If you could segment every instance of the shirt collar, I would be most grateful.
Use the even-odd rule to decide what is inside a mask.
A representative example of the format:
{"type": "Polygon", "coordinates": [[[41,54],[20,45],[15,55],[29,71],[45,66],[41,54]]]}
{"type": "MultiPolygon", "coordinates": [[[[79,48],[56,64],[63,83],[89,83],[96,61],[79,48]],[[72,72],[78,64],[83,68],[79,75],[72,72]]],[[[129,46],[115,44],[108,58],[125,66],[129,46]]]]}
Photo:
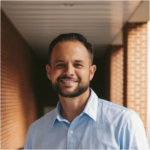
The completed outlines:
{"type": "MultiPolygon", "coordinates": [[[[87,115],[93,119],[95,122],[97,119],[97,114],[98,102],[98,98],[95,92],[90,88],[90,96],[86,105],[83,111],[83,113],[87,114],[87,115]]],[[[53,127],[56,120],[60,121],[64,121],[64,120],[61,116],[60,112],[61,106],[60,102],[58,102],[56,108],[55,108],[53,117],[52,126],[53,127]]]]}
{"type": "Polygon", "coordinates": [[[60,110],[61,106],[60,102],[58,101],[56,108],[55,108],[52,122],[52,127],[53,127],[56,120],[57,118],[60,122],[61,121],[61,117],[62,118],[60,114],[60,110]]]}
{"type": "Polygon", "coordinates": [[[90,96],[86,105],[83,111],[85,113],[95,121],[97,120],[97,114],[98,102],[98,98],[95,92],[90,88],[90,96]]]}

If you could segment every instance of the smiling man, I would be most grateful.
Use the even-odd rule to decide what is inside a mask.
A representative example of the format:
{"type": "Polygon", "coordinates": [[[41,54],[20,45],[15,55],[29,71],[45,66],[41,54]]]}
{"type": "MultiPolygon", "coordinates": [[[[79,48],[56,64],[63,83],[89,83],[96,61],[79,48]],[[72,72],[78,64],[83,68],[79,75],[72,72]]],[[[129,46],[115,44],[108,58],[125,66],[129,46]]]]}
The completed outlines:
{"type": "Polygon", "coordinates": [[[25,149],[148,149],[148,145],[142,121],[137,114],[133,111],[128,109],[104,100],[98,98],[92,89],[89,88],[90,82],[92,79],[96,70],[96,66],[93,63],[93,52],[92,45],[80,34],[71,33],[69,34],[63,34],[54,39],[51,43],[49,47],[49,64],[46,65],[47,75],[50,80],[51,80],[53,88],[57,92],[59,97],[59,101],[56,108],[52,111],[48,113],[41,118],[36,121],[30,126],[27,136],[25,144],[25,149]]]}

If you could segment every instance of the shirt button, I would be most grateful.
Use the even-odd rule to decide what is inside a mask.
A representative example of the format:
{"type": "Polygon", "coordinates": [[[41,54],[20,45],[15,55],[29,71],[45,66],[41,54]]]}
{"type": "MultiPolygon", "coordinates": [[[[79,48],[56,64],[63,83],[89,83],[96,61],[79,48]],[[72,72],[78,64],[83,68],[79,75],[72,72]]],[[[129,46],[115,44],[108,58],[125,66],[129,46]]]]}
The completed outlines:
{"type": "Polygon", "coordinates": [[[73,130],[70,130],[70,133],[73,134],[73,130]]]}

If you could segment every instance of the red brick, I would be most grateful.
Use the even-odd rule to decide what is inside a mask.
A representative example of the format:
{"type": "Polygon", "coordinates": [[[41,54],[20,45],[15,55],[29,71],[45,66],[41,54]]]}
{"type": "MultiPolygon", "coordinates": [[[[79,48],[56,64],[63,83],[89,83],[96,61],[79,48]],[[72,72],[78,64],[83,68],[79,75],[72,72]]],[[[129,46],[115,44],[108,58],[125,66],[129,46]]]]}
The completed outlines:
{"type": "Polygon", "coordinates": [[[24,144],[27,131],[32,122],[36,120],[37,116],[36,112],[35,97],[34,86],[35,70],[35,66],[36,58],[30,48],[18,32],[7,18],[3,12],[1,12],[1,49],[2,53],[1,57],[2,61],[1,68],[2,66],[1,75],[2,73],[1,80],[2,80],[1,85],[1,95],[2,93],[1,102],[1,132],[2,130],[1,139],[1,149],[17,149],[25,146],[24,144]]]}
{"type": "Polygon", "coordinates": [[[128,64],[126,70],[127,76],[124,76],[127,82],[126,87],[126,93],[124,93],[126,98],[125,100],[126,102],[126,106],[136,111],[140,116],[142,118],[143,115],[145,118],[143,122],[144,124],[145,129],[146,131],[147,117],[147,73],[147,23],[128,23],[124,29],[124,34],[128,36],[124,37],[124,46],[126,43],[127,47],[125,50],[125,55],[127,59],[123,61],[128,64]],[[137,106],[139,106],[139,108],[142,108],[146,111],[144,112],[140,111],[142,110],[136,110],[137,106]],[[144,95],[145,99],[143,101],[142,98],[144,95]],[[130,85],[134,83],[134,87],[133,87],[130,85]],[[136,69],[137,65],[139,68],[139,70],[136,69]],[[137,85],[139,88],[139,90],[136,89],[137,85]],[[127,40],[128,44],[126,42],[125,44],[125,39],[127,40]],[[144,88],[142,84],[146,84],[144,88]],[[130,100],[133,96],[134,100],[130,100]],[[139,103],[139,104],[136,103],[138,99],[139,103]],[[144,46],[143,47],[143,42],[146,45],[144,46]],[[140,55],[138,56],[137,57],[137,52],[140,55]],[[138,83],[137,84],[137,79],[140,82],[138,83]],[[139,96],[137,99],[137,94],[139,94],[139,96]],[[145,106],[144,108],[142,105],[143,103],[145,106]],[[138,65],[137,63],[137,59],[139,63],[138,65]],[[143,77],[145,77],[145,80],[143,80],[143,77]],[[134,93],[132,93],[132,90],[134,90],[134,93]],[[143,55],[143,50],[145,50],[144,53],[143,55]],[[140,43],[137,42],[138,39],[140,43]],[[134,73],[131,72],[134,70],[134,73]],[[137,75],[137,74],[139,74],[138,78],[137,75]],[[125,29],[126,27],[127,29],[126,31],[125,29]],[[127,31],[127,35],[125,32],[127,31]],[[145,39],[142,38],[145,37],[145,39]],[[131,45],[135,44],[134,45],[134,46],[131,45]],[[135,64],[134,65],[134,66],[131,65],[135,64]],[[134,80],[131,79],[134,78],[134,80]],[[129,104],[132,103],[132,105],[129,104]],[[142,31],[145,30],[144,32],[142,31]],[[141,71],[143,70],[144,72],[141,71]]]}

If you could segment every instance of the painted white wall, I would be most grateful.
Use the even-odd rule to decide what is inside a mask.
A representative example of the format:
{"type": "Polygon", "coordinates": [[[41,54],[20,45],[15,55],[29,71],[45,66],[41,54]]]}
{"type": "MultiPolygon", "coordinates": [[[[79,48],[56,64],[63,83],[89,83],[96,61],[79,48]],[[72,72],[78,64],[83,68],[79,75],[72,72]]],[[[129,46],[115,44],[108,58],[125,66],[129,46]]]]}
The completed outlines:
{"type": "Polygon", "coordinates": [[[148,80],[148,84],[147,95],[148,93],[147,98],[147,132],[149,147],[150,145],[150,21],[148,21],[148,75],[147,73],[148,77],[147,75],[148,80]]]}
{"type": "MultiPolygon", "coordinates": [[[[150,6],[150,2],[146,0],[145,2],[145,0],[143,1],[139,4],[139,6],[136,10],[129,18],[128,22],[132,23],[139,22],[147,22],[149,20],[150,16],[150,11],[149,13],[150,6]]],[[[122,29],[121,30],[119,33],[111,43],[111,45],[121,45],[123,44],[122,29]]]]}

